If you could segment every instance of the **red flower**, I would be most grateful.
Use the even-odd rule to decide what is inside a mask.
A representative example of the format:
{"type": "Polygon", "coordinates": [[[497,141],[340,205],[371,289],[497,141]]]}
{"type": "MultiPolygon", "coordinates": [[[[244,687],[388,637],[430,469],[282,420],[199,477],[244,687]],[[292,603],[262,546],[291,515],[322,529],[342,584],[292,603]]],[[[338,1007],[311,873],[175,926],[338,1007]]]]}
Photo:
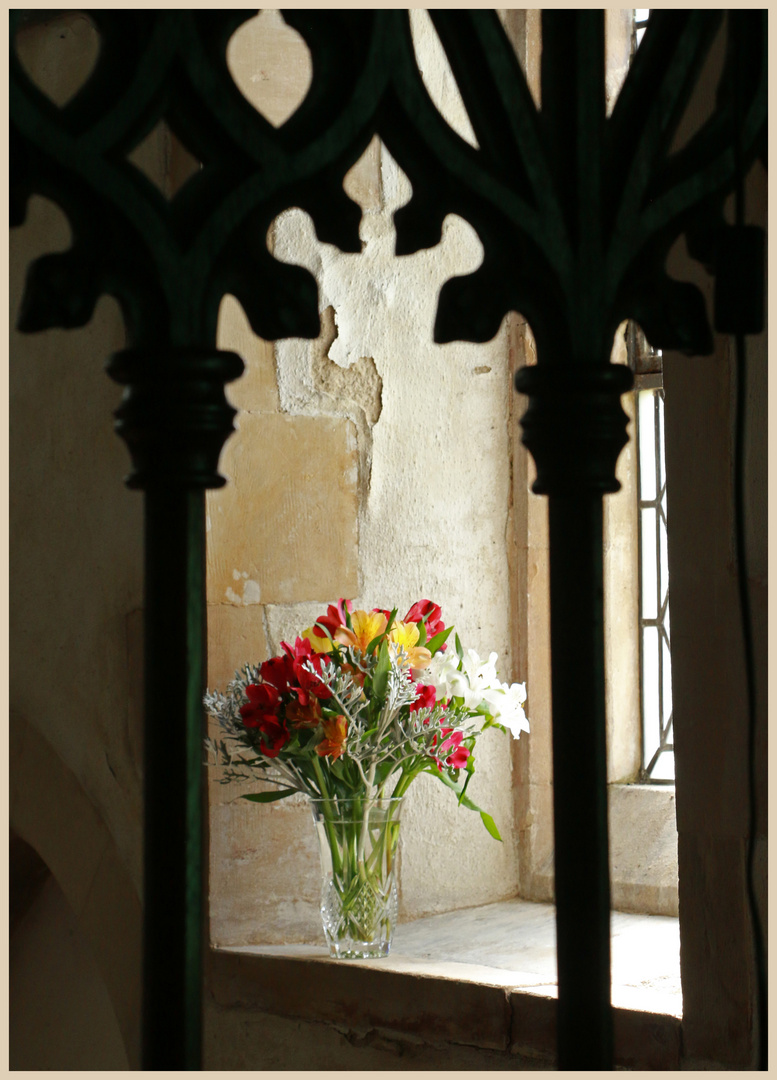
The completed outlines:
{"type": "Polygon", "coordinates": [[[262,736],[261,750],[267,757],[276,757],[290,737],[288,732],[275,712],[280,701],[280,695],[277,688],[270,684],[251,684],[246,687],[246,693],[250,701],[239,708],[240,714],[246,728],[258,728],[262,736]]]}
{"type": "Polygon", "coordinates": [[[261,665],[261,675],[264,683],[273,685],[281,693],[289,692],[295,679],[293,664],[286,655],[282,655],[266,661],[261,665]]]}
{"type": "Polygon", "coordinates": [[[346,608],[349,613],[353,610],[351,601],[340,598],[337,605],[329,605],[326,614],[318,618],[313,627],[314,634],[319,637],[326,637],[324,630],[320,627],[325,626],[329,631],[332,638],[336,632],[342,626],[346,626],[346,608]]]}
{"type": "Polygon", "coordinates": [[[332,696],[332,692],[317,676],[314,672],[320,672],[323,664],[329,662],[325,654],[319,654],[315,653],[309,641],[298,636],[293,648],[285,642],[281,643],[286,655],[286,661],[291,667],[296,685],[290,686],[290,690],[297,694],[299,704],[306,707],[309,703],[310,694],[314,694],[318,698],[324,700],[332,696]],[[308,665],[312,665],[315,671],[310,670],[308,665]]]}
{"type": "Polygon", "coordinates": [[[289,733],[278,718],[270,714],[264,714],[263,720],[259,726],[262,734],[263,744],[261,748],[263,753],[268,757],[277,757],[282,747],[288,742],[290,737],[289,733]]]}
{"type": "Polygon", "coordinates": [[[422,684],[416,684],[416,689],[417,695],[414,701],[409,705],[409,712],[417,711],[423,708],[433,708],[436,701],[436,691],[433,685],[422,684]]]}
{"type": "MultiPolygon", "coordinates": [[[[425,619],[427,641],[431,640],[436,634],[444,630],[445,626],[441,618],[441,607],[426,598],[415,603],[410,609],[405,617],[404,622],[413,622],[418,623],[425,619]]],[[[440,651],[445,651],[447,647],[447,642],[440,647],[440,651]]]]}
{"type": "Polygon", "coordinates": [[[276,687],[268,684],[249,684],[246,688],[246,694],[250,701],[240,707],[240,715],[246,727],[255,727],[260,726],[260,719],[264,714],[274,715],[280,699],[279,693],[276,687]]]}

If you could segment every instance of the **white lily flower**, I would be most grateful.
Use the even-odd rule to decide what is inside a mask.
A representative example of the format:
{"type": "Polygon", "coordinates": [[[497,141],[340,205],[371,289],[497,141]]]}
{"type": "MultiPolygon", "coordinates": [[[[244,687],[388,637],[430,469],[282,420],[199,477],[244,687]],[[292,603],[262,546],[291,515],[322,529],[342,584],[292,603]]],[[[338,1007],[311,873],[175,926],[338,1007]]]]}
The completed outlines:
{"type": "Polygon", "coordinates": [[[503,684],[501,699],[498,703],[498,713],[492,714],[499,723],[508,728],[516,739],[520,737],[520,731],[529,732],[530,728],[523,707],[526,697],[526,691],[525,684],[514,683],[510,686],[503,684]]]}
{"type": "Polygon", "coordinates": [[[500,682],[496,669],[497,653],[491,652],[487,661],[482,661],[475,650],[468,649],[462,660],[462,671],[458,670],[459,658],[453,650],[436,653],[424,674],[424,681],[434,686],[438,699],[456,697],[464,699],[465,708],[475,711],[484,703],[493,718],[510,730],[516,739],[522,731],[529,732],[529,725],[523,707],[526,697],[525,684],[517,683],[510,685],[500,682]]]}
{"type": "Polygon", "coordinates": [[[423,682],[434,686],[438,699],[449,698],[454,696],[465,697],[466,678],[458,669],[458,657],[454,651],[449,649],[445,652],[437,652],[432,659],[428,668],[424,671],[423,682]]]}

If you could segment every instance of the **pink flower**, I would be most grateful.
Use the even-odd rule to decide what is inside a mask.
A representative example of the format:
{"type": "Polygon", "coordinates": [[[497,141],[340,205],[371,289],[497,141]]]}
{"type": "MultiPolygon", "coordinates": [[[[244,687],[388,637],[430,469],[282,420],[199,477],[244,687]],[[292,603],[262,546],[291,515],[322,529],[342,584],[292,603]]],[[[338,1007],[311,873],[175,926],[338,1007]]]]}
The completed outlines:
{"type": "Polygon", "coordinates": [[[434,707],[436,700],[436,691],[434,686],[426,684],[416,683],[416,689],[417,695],[414,701],[409,705],[409,712],[417,711],[423,708],[430,709],[434,707]]]}
{"type": "Polygon", "coordinates": [[[461,745],[463,738],[463,733],[459,731],[449,735],[451,728],[441,728],[442,736],[446,736],[440,746],[438,755],[433,755],[438,767],[442,771],[441,757],[443,758],[446,766],[459,769],[465,766],[470,753],[468,748],[461,745]]]}

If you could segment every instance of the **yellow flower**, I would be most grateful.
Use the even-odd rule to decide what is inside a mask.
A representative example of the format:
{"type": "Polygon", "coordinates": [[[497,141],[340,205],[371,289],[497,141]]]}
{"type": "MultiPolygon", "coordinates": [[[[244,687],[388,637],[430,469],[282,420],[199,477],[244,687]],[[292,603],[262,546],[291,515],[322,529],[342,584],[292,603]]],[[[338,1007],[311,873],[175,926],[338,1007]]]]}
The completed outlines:
{"type": "Polygon", "coordinates": [[[416,644],[420,636],[417,623],[410,623],[396,622],[389,634],[389,639],[396,646],[395,653],[397,660],[401,666],[417,669],[422,669],[428,666],[431,661],[431,652],[426,648],[416,644]]]}
{"type": "Polygon", "coordinates": [[[367,647],[371,641],[385,630],[387,623],[386,617],[380,612],[376,611],[368,613],[359,609],[351,614],[352,629],[342,626],[335,632],[334,637],[336,641],[359,649],[362,653],[366,652],[367,647]]]}
{"type": "Polygon", "coordinates": [[[309,641],[315,653],[330,653],[334,647],[328,636],[319,636],[311,626],[302,632],[301,637],[309,641]]]}

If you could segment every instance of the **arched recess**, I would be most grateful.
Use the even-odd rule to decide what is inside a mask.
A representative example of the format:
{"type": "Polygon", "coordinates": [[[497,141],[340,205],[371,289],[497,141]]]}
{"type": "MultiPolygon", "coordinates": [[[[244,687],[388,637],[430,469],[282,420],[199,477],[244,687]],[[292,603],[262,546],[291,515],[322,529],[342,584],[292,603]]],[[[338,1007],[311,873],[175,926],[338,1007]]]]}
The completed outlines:
{"type": "Polygon", "coordinates": [[[10,829],[35,850],[57,881],[75,916],[79,928],[92,950],[112,1003],[132,1070],[140,1068],[141,937],[141,902],[109,831],[75,775],[40,734],[17,714],[10,714],[10,829]]]}

